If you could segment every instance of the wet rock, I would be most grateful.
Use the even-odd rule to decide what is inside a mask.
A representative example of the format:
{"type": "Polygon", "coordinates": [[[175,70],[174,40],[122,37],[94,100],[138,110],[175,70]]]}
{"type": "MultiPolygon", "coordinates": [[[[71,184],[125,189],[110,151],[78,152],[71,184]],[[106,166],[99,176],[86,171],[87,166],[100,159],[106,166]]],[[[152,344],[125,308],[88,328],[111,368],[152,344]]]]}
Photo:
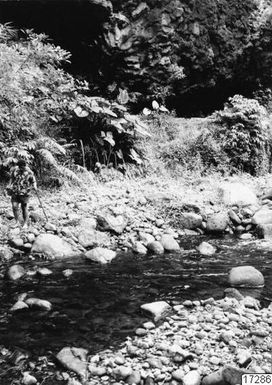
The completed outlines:
{"type": "Polygon", "coordinates": [[[258,225],[257,229],[257,233],[259,237],[265,239],[269,240],[272,239],[272,223],[267,223],[269,224],[262,224],[258,225]]]}
{"type": "Polygon", "coordinates": [[[40,267],[37,271],[38,274],[42,276],[48,276],[52,274],[53,272],[49,269],[45,267],[41,268],[40,267]]]}
{"type": "Polygon", "coordinates": [[[257,270],[257,269],[251,266],[240,266],[238,267],[232,268],[229,274],[228,280],[231,286],[242,287],[260,287],[264,285],[264,278],[261,272],[257,270]]]}
{"type": "Polygon", "coordinates": [[[76,253],[70,244],[61,238],[56,235],[50,234],[40,234],[35,240],[31,250],[32,254],[42,254],[47,256],[50,258],[63,258],[75,255],[76,253]]]}
{"type": "Polygon", "coordinates": [[[171,311],[171,307],[167,302],[163,301],[158,301],[156,302],[149,303],[142,305],[141,304],[141,309],[145,312],[147,312],[153,319],[156,322],[164,318],[169,315],[171,311]]]}
{"type": "Polygon", "coordinates": [[[258,200],[256,195],[251,188],[243,184],[239,183],[227,182],[228,183],[223,183],[219,188],[219,194],[223,203],[228,206],[247,206],[254,205],[258,204],[258,200]]]}
{"type": "Polygon", "coordinates": [[[8,278],[14,281],[19,279],[25,275],[25,269],[20,265],[12,265],[8,270],[7,274],[8,278]]]}
{"type": "Polygon", "coordinates": [[[122,234],[126,227],[128,223],[128,219],[122,215],[114,216],[110,214],[106,213],[104,214],[99,214],[97,217],[98,228],[103,231],[109,231],[119,235],[120,234],[122,234]]]}
{"type": "Polygon", "coordinates": [[[71,347],[65,347],[58,353],[56,357],[59,362],[67,369],[72,371],[79,375],[82,379],[86,379],[87,377],[87,366],[88,368],[87,357],[88,351],[84,349],[71,347]]]}
{"type": "Polygon", "coordinates": [[[28,309],[29,307],[25,302],[21,301],[17,301],[10,309],[10,312],[15,312],[28,309]]]}
{"type": "Polygon", "coordinates": [[[85,255],[86,258],[95,262],[102,263],[100,264],[105,264],[111,262],[116,256],[117,255],[116,252],[105,248],[99,247],[97,247],[93,249],[86,252],[85,255]]]}
{"type": "Polygon", "coordinates": [[[159,241],[154,241],[152,242],[147,244],[147,246],[148,250],[155,254],[158,254],[159,255],[164,253],[164,247],[162,245],[159,241]]]}
{"type": "Polygon", "coordinates": [[[227,227],[229,222],[229,218],[227,214],[223,212],[221,213],[215,213],[211,215],[207,218],[206,230],[207,232],[216,233],[221,233],[225,231],[227,227]]]}
{"type": "Polygon", "coordinates": [[[207,242],[202,242],[197,248],[201,255],[210,256],[216,253],[216,248],[207,242]]]}
{"type": "Polygon", "coordinates": [[[79,234],[78,239],[79,243],[85,248],[94,247],[106,247],[110,245],[110,237],[106,234],[96,230],[85,228],[87,229],[82,229],[81,233],[79,234]]]}
{"type": "Polygon", "coordinates": [[[180,247],[178,243],[173,237],[172,235],[164,234],[163,234],[161,238],[160,242],[165,250],[166,251],[172,252],[173,251],[179,251],[180,249],[180,247]]]}
{"type": "Polygon", "coordinates": [[[73,274],[73,270],[71,269],[67,269],[63,271],[62,274],[66,277],[68,278],[69,277],[73,274]]]}
{"type": "Polygon", "coordinates": [[[132,248],[135,253],[145,255],[147,254],[147,248],[139,241],[138,241],[134,243],[132,248]]]}
{"type": "Polygon", "coordinates": [[[15,248],[21,249],[24,245],[24,243],[23,239],[22,239],[18,237],[14,238],[11,238],[9,241],[11,246],[15,248]]]}
{"type": "Polygon", "coordinates": [[[38,298],[28,298],[25,302],[29,307],[40,308],[38,309],[49,311],[52,309],[52,305],[49,301],[40,299],[38,298]]]}
{"type": "Polygon", "coordinates": [[[33,385],[38,383],[36,382],[38,382],[36,378],[28,373],[29,372],[24,372],[23,375],[22,384],[25,385],[33,385]]]}
{"type": "Polygon", "coordinates": [[[182,227],[182,228],[194,230],[194,229],[201,228],[202,226],[202,216],[198,214],[191,212],[187,213],[182,213],[179,218],[179,223],[182,227]]]}
{"type": "Polygon", "coordinates": [[[234,210],[229,210],[228,214],[233,223],[237,225],[240,225],[242,221],[241,220],[237,214],[234,210]]]}

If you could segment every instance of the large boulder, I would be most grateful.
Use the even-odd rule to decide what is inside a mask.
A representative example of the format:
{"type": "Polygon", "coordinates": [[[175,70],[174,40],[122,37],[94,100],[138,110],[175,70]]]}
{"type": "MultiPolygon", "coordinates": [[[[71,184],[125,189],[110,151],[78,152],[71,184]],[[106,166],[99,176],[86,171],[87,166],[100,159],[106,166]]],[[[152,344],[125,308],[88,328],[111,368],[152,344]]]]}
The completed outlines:
{"type": "Polygon", "coordinates": [[[254,191],[249,187],[243,184],[239,183],[234,183],[226,182],[228,183],[223,183],[219,188],[219,195],[221,196],[222,202],[223,203],[228,206],[253,206],[258,204],[258,200],[256,195],[254,191]]]}
{"type": "Polygon", "coordinates": [[[106,247],[110,245],[110,237],[106,234],[100,231],[95,230],[91,228],[84,228],[86,229],[82,229],[82,230],[78,236],[78,240],[81,245],[85,248],[93,247],[102,246],[106,247]]]}
{"type": "Polygon", "coordinates": [[[189,213],[182,213],[179,218],[179,223],[183,228],[188,229],[192,229],[192,230],[203,227],[202,226],[202,216],[198,214],[191,212],[187,212],[189,213]]]}
{"type": "Polygon", "coordinates": [[[262,287],[264,284],[264,278],[261,272],[259,271],[255,268],[251,266],[239,266],[231,269],[228,279],[231,286],[236,287],[262,287]]]}
{"type": "Polygon", "coordinates": [[[78,253],[74,250],[70,244],[58,236],[51,234],[40,234],[35,240],[31,249],[31,253],[36,254],[41,254],[53,259],[56,258],[63,258],[72,256],[78,253]]]}
{"type": "Polygon", "coordinates": [[[212,214],[207,218],[206,231],[209,232],[217,233],[224,232],[226,229],[229,223],[229,218],[227,213],[223,212],[219,213],[216,213],[212,214]]]}
{"type": "Polygon", "coordinates": [[[122,234],[128,223],[128,219],[124,216],[123,215],[119,215],[115,216],[108,213],[102,213],[97,216],[97,218],[98,228],[103,231],[109,231],[119,235],[122,234]]]}
{"type": "Polygon", "coordinates": [[[97,247],[93,249],[86,252],[85,254],[86,258],[95,262],[102,263],[100,264],[105,264],[111,262],[116,256],[116,252],[105,248],[99,247],[97,247]]]}

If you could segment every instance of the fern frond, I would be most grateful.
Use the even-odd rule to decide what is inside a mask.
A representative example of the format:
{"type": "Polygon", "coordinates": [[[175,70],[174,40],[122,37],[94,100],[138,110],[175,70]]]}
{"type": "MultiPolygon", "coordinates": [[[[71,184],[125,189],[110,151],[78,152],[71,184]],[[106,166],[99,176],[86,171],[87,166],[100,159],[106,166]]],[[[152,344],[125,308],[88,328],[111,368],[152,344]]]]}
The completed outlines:
{"type": "Polygon", "coordinates": [[[46,137],[42,137],[37,140],[36,143],[38,149],[45,149],[49,151],[55,155],[66,155],[66,151],[65,148],[58,143],[52,138],[46,137]]]}
{"type": "Polygon", "coordinates": [[[50,167],[57,169],[58,167],[57,161],[56,160],[52,153],[48,150],[43,148],[44,149],[41,149],[37,150],[36,154],[38,155],[42,163],[50,167]]]}

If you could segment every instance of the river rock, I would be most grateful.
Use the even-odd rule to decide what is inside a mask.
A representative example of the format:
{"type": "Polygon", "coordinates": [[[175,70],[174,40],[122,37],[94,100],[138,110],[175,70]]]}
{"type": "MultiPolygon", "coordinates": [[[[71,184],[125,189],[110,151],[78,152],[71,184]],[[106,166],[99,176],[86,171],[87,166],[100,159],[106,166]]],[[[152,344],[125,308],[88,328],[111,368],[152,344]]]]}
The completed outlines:
{"type": "Polygon", "coordinates": [[[146,312],[151,316],[152,316],[153,320],[156,322],[164,318],[169,315],[171,311],[171,307],[167,302],[163,301],[159,301],[155,302],[149,303],[142,305],[141,304],[141,309],[146,312]]]}
{"type": "Polygon", "coordinates": [[[180,247],[178,243],[173,237],[172,235],[167,234],[163,234],[160,240],[160,242],[165,250],[166,251],[170,252],[175,251],[179,251],[180,249],[180,247]]]}
{"type": "Polygon", "coordinates": [[[239,301],[243,300],[244,296],[240,293],[240,291],[235,288],[227,288],[224,290],[225,296],[225,297],[232,298],[234,298],[239,301]]]}
{"type": "Polygon", "coordinates": [[[49,269],[45,267],[41,267],[43,268],[39,268],[37,271],[38,274],[42,276],[48,276],[52,274],[53,272],[49,269]]]}
{"type": "Polygon", "coordinates": [[[148,244],[147,245],[148,250],[155,254],[159,254],[159,255],[164,253],[164,248],[160,242],[158,241],[154,241],[148,244]]]}
{"type": "Polygon", "coordinates": [[[242,375],[246,373],[250,373],[250,371],[244,370],[229,366],[225,366],[222,371],[222,375],[223,379],[226,383],[230,385],[234,385],[241,384],[242,382],[242,375]]]}
{"type": "Polygon", "coordinates": [[[207,218],[206,231],[209,232],[219,233],[225,231],[229,223],[229,218],[227,214],[228,213],[222,212],[220,213],[215,213],[211,215],[207,218]]]}
{"type": "Polygon", "coordinates": [[[28,298],[25,302],[29,307],[40,308],[38,309],[49,311],[52,309],[52,305],[49,301],[40,299],[38,298],[28,298]]]}
{"type": "Polygon", "coordinates": [[[202,216],[198,214],[191,212],[187,212],[189,213],[182,213],[179,218],[179,223],[183,228],[188,229],[195,230],[193,229],[201,228],[202,226],[202,216]]]}
{"type": "Polygon", "coordinates": [[[86,258],[95,262],[102,263],[100,264],[105,264],[111,262],[116,256],[117,255],[116,252],[109,249],[104,248],[100,247],[97,247],[93,249],[86,252],[85,255],[86,258]]]}
{"type": "Polygon", "coordinates": [[[82,229],[81,233],[79,234],[78,239],[79,243],[85,248],[94,247],[102,247],[102,246],[106,247],[110,245],[110,238],[107,234],[100,232],[102,231],[98,231],[91,229],[89,229],[85,228],[87,229],[82,229]]]}
{"type": "Polygon", "coordinates": [[[47,222],[44,227],[46,229],[44,230],[55,232],[57,231],[57,227],[53,224],[49,222],[47,222]]]}
{"type": "Polygon", "coordinates": [[[224,378],[223,377],[222,368],[221,370],[211,373],[206,376],[202,379],[202,385],[227,385],[224,378]]]}
{"type": "Polygon", "coordinates": [[[150,243],[154,242],[155,240],[155,238],[151,234],[143,232],[139,232],[139,238],[140,242],[141,242],[146,246],[150,243]]]}
{"type": "Polygon", "coordinates": [[[87,218],[82,218],[80,221],[80,227],[82,227],[84,229],[91,229],[95,230],[97,226],[97,222],[95,218],[91,217],[85,217],[87,218]]]}
{"type": "Polygon", "coordinates": [[[28,373],[29,372],[24,372],[23,375],[22,384],[25,385],[33,385],[38,383],[36,382],[38,382],[36,378],[28,373]]]}
{"type": "Polygon", "coordinates": [[[9,248],[5,246],[1,246],[0,249],[0,259],[3,260],[7,261],[11,259],[12,259],[13,255],[13,253],[9,248]]]}
{"type": "Polygon", "coordinates": [[[201,255],[210,256],[216,253],[216,248],[207,242],[202,242],[197,248],[197,249],[201,255]]]}
{"type": "Polygon", "coordinates": [[[193,371],[189,371],[183,378],[183,385],[200,385],[201,379],[200,373],[196,370],[191,370],[193,371]]]}
{"type": "Polygon", "coordinates": [[[260,210],[256,211],[252,218],[252,223],[256,225],[272,224],[272,210],[267,207],[263,206],[260,210]]]}
{"type": "Polygon", "coordinates": [[[126,383],[130,385],[137,385],[141,383],[141,373],[138,371],[133,371],[130,375],[126,380],[126,383]]]}
{"type": "Polygon", "coordinates": [[[258,204],[258,200],[256,195],[254,191],[249,187],[243,184],[239,183],[227,182],[228,183],[223,183],[219,188],[219,194],[222,200],[222,203],[228,206],[247,206],[256,205],[258,204]]]}
{"type": "Polygon", "coordinates": [[[242,287],[260,287],[264,285],[264,278],[261,272],[259,271],[255,268],[251,266],[237,266],[239,267],[232,268],[229,274],[229,275],[228,279],[231,286],[242,287]]]}
{"type": "Polygon", "coordinates": [[[132,374],[132,368],[129,366],[125,366],[121,365],[116,368],[114,368],[113,372],[117,379],[124,379],[128,377],[132,374]]]}
{"type": "Polygon", "coordinates": [[[19,279],[23,276],[25,275],[25,268],[24,270],[23,266],[19,265],[16,264],[16,265],[11,266],[8,270],[7,274],[8,278],[14,281],[19,279]]]}
{"type": "Polygon", "coordinates": [[[257,230],[257,232],[259,236],[260,237],[267,240],[272,239],[272,223],[267,223],[269,224],[262,224],[258,225],[257,230]]]}
{"type": "Polygon", "coordinates": [[[14,237],[10,239],[9,242],[12,247],[20,249],[24,246],[24,242],[22,238],[16,237],[14,237]]]}
{"type": "Polygon", "coordinates": [[[10,309],[10,312],[15,312],[23,310],[30,308],[29,307],[25,302],[21,301],[17,301],[10,309]]]}
{"type": "Polygon", "coordinates": [[[31,253],[36,254],[42,254],[47,256],[52,259],[57,258],[63,258],[75,255],[76,253],[70,244],[61,238],[56,235],[50,234],[40,234],[36,239],[32,246],[31,253]]]}
{"type": "Polygon", "coordinates": [[[133,247],[132,248],[135,253],[145,255],[147,254],[147,248],[141,243],[143,242],[137,241],[133,244],[133,247]]]}
{"type": "Polygon", "coordinates": [[[182,369],[179,369],[175,370],[172,374],[173,379],[178,381],[179,382],[183,382],[184,375],[184,371],[182,369]]]}
{"type": "Polygon", "coordinates": [[[109,231],[119,235],[120,234],[122,234],[128,223],[128,219],[124,216],[122,215],[114,216],[110,214],[106,213],[104,214],[99,214],[97,217],[97,221],[99,229],[103,231],[109,231]]]}
{"type": "Polygon", "coordinates": [[[57,360],[67,369],[72,371],[79,375],[82,379],[86,379],[87,375],[87,367],[88,369],[87,356],[88,352],[86,349],[70,347],[64,347],[56,356],[57,360]]]}

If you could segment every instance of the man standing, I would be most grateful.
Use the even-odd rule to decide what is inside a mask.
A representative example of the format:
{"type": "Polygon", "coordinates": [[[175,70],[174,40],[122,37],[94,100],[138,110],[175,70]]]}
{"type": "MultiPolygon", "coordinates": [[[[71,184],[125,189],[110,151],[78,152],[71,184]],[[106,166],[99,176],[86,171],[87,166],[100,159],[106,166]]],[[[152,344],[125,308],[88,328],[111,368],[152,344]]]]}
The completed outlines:
{"type": "Polygon", "coordinates": [[[15,220],[15,225],[19,225],[19,205],[21,204],[22,211],[23,217],[23,228],[27,228],[29,216],[28,209],[28,205],[30,194],[32,190],[37,190],[37,185],[36,180],[34,174],[31,170],[27,165],[25,160],[19,159],[16,165],[11,172],[10,181],[7,190],[8,194],[11,195],[11,199],[13,212],[15,220]]]}

